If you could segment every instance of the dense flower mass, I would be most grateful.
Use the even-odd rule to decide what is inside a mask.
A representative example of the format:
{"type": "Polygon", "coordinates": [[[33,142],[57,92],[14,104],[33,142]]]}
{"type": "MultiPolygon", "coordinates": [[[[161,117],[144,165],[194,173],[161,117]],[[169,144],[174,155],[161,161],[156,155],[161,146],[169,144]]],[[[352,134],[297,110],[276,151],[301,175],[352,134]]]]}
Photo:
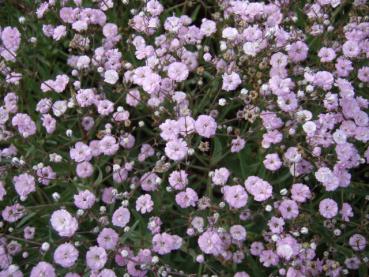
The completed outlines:
{"type": "Polygon", "coordinates": [[[368,276],[369,260],[369,170],[369,6],[366,0],[254,1],[232,0],[175,1],[171,0],[25,0],[0,2],[0,276],[64,277],[223,276],[245,277],[252,276],[368,276]]]}

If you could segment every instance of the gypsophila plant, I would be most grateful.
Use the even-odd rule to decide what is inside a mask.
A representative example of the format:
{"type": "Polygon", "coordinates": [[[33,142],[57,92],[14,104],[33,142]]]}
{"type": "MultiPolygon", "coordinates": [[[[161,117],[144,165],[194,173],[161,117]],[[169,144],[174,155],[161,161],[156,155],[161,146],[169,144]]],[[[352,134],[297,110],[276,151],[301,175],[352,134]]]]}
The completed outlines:
{"type": "Polygon", "coordinates": [[[369,196],[369,6],[366,0],[274,0],[262,2],[242,0],[21,0],[2,0],[0,7],[0,277],[30,277],[202,276],[235,277],[284,276],[288,277],[331,276],[368,276],[369,196]]]}

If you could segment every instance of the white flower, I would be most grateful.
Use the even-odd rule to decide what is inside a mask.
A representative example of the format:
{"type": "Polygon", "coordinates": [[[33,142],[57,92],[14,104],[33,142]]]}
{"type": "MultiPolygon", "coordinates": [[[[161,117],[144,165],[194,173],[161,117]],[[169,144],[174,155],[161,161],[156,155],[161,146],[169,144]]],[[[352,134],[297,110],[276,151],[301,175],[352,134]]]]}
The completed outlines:
{"type": "Polygon", "coordinates": [[[222,37],[226,39],[233,40],[237,37],[238,33],[237,29],[229,27],[228,27],[224,29],[222,33],[222,37]]]}
{"type": "Polygon", "coordinates": [[[333,140],[338,144],[342,144],[346,142],[347,140],[347,136],[345,132],[339,129],[337,130],[333,133],[333,140]]]}
{"type": "Polygon", "coordinates": [[[246,55],[253,56],[253,57],[256,56],[256,55],[258,51],[258,46],[256,42],[246,42],[243,46],[243,50],[246,55]]]}
{"type": "Polygon", "coordinates": [[[76,67],[79,69],[89,68],[88,67],[89,65],[91,60],[90,59],[88,56],[84,55],[82,56],[80,56],[77,61],[76,67]]]}
{"type": "Polygon", "coordinates": [[[67,101],[63,100],[59,100],[54,103],[52,107],[53,112],[56,117],[59,117],[65,113],[67,109],[67,101]]]}
{"type": "Polygon", "coordinates": [[[315,133],[316,129],[316,124],[312,121],[308,121],[302,125],[303,129],[307,135],[311,135],[315,133]]]}
{"type": "Polygon", "coordinates": [[[114,84],[118,81],[119,77],[118,73],[114,70],[107,70],[104,75],[104,80],[105,82],[113,85],[114,84]]]}
{"type": "Polygon", "coordinates": [[[277,247],[277,253],[279,256],[288,260],[292,257],[293,251],[292,247],[290,245],[286,244],[282,244],[277,247]]]}

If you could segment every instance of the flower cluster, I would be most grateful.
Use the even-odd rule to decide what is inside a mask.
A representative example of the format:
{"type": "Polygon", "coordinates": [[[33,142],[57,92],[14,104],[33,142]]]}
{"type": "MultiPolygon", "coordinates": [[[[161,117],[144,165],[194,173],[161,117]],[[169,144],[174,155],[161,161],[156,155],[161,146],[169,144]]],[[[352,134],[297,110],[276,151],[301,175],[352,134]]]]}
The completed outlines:
{"type": "Polygon", "coordinates": [[[288,276],[364,276],[368,275],[369,199],[368,181],[369,145],[369,25],[367,1],[318,0],[308,1],[279,0],[260,2],[233,0],[206,1],[132,0],[45,0],[25,1],[24,5],[5,4],[5,9],[22,11],[19,23],[0,26],[0,75],[2,96],[0,102],[0,276],[97,277],[132,276],[288,276]]]}

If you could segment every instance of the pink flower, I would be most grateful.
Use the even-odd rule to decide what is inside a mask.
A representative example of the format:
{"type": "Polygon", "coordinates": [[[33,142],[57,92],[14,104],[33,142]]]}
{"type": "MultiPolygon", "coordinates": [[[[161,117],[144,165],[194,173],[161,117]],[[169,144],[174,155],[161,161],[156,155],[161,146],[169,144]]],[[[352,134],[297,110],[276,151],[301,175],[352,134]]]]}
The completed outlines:
{"type": "Polygon", "coordinates": [[[30,240],[32,240],[34,238],[35,234],[35,227],[27,226],[24,229],[24,238],[30,240]]]}
{"type": "Polygon", "coordinates": [[[363,66],[365,67],[361,67],[358,71],[358,79],[363,82],[368,83],[369,83],[369,67],[367,66],[363,66]]]}
{"type": "Polygon", "coordinates": [[[35,277],[44,276],[51,277],[55,277],[57,276],[55,270],[55,268],[50,264],[46,262],[42,261],[32,268],[30,275],[30,277],[35,277]]]}
{"type": "Polygon", "coordinates": [[[79,255],[79,253],[77,249],[70,243],[63,243],[58,246],[55,251],[53,256],[55,263],[56,263],[65,268],[68,268],[73,266],[77,260],[79,255]]]}
{"type": "Polygon", "coordinates": [[[359,234],[355,234],[351,236],[349,240],[349,243],[353,250],[358,251],[362,251],[366,248],[367,242],[364,236],[363,236],[359,234]]]}
{"type": "Polygon", "coordinates": [[[225,201],[228,203],[231,208],[233,208],[238,209],[243,207],[246,206],[247,200],[248,200],[248,196],[244,188],[240,185],[236,185],[234,186],[224,186],[223,191],[225,201]]]}
{"type": "Polygon", "coordinates": [[[331,48],[328,48],[324,47],[319,50],[318,55],[320,57],[320,61],[324,63],[326,62],[330,62],[334,60],[336,56],[336,55],[335,51],[331,48]]]}
{"type": "Polygon", "coordinates": [[[119,236],[117,232],[116,232],[111,228],[104,228],[99,234],[97,238],[97,241],[98,245],[106,250],[110,250],[114,249],[117,245],[119,238],[119,236]]]}
{"type": "Polygon", "coordinates": [[[91,246],[93,247],[90,247],[86,254],[86,263],[88,267],[92,270],[98,270],[102,269],[105,265],[108,259],[108,256],[104,248],[96,246],[91,246]]]}
{"type": "Polygon", "coordinates": [[[100,100],[99,102],[98,100],[97,107],[98,113],[103,116],[106,116],[110,114],[114,111],[114,103],[109,100],[100,100]]]}
{"type": "Polygon", "coordinates": [[[140,179],[141,188],[145,191],[155,191],[157,188],[159,183],[156,181],[160,180],[158,176],[154,173],[152,172],[148,172],[144,174],[140,179]]]}
{"type": "Polygon", "coordinates": [[[37,181],[46,186],[47,185],[52,181],[56,179],[56,174],[53,170],[51,166],[44,166],[42,167],[37,169],[36,173],[38,178],[37,181]]]}
{"type": "Polygon", "coordinates": [[[190,188],[186,188],[186,190],[178,193],[175,198],[177,204],[182,208],[187,208],[191,206],[195,207],[198,200],[198,197],[197,192],[190,188]]]}
{"type": "Polygon", "coordinates": [[[92,158],[92,152],[89,146],[82,142],[77,142],[74,147],[75,148],[71,148],[70,153],[70,157],[76,162],[90,161],[92,158]]]}
{"type": "Polygon", "coordinates": [[[319,206],[319,211],[322,216],[328,219],[330,219],[336,216],[338,212],[338,208],[337,203],[333,200],[329,198],[327,198],[322,200],[321,199],[319,206]]]}
{"type": "Polygon", "coordinates": [[[52,134],[55,131],[56,127],[56,120],[49,114],[46,114],[42,115],[42,124],[44,128],[45,126],[46,131],[48,134],[52,134]]]}
{"type": "Polygon", "coordinates": [[[116,84],[119,79],[119,77],[118,73],[114,70],[107,70],[104,74],[104,82],[105,82],[112,85],[116,84]]]}
{"type": "Polygon", "coordinates": [[[343,44],[342,49],[344,55],[349,58],[353,58],[357,57],[360,53],[360,48],[357,42],[349,40],[350,41],[347,41],[343,44]]]}
{"type": "Polygon", "coordinates": [[[118,35],[118,26],[116,24],[110,23],[106,23],[103,28],[103,34],[106,38],[113,37],[117,35],[118,35]]]}
{"type": "Polygon", "coordinates": [[[69,77],[65,74],[60,74],[62,75],[57,75],[55,80],[48,80],[42,83],[41,85],[41,89],[43,92],[47,92],[52,90],[58,93],[62,93],[66,88],[69,82],[69,77]]]}
{"type": "Polygon", "coordinates": [[[81,178],[87,178],[92,176],[94,170],[92,164],[86,161],[83,162],[78,164],[77,163],[76,170],[77,176],[81,178]]]}
{"type": "Polygon", "coordinates": [[[154,203],[152,200],[151,196],[149,194],[146,194],[139,196],[136,201],[136,210],[142,214],[148,213],[152,212],[154,207],[154,203]]]}
{"type": "Polygon", "coordinates": [[[290,236],[286,236],[286,237],[277,241],[277,248],[276,252],[278,256],[285,259],[286,260],[290,260],[290,259],[298,254],[299,254],[300,247],[298,243],[294,238],[290,236]]]}
{"type": "Polygon", "coordinates": [[[4,184],[1,180],[0,183],[0,201],[3,201],[5,196],[7,195],[6,188],[5,190],[4,184]]]}
{"type": "Polygon", "coordinates": [[[157,0],[151,0],[146,3],[147,10],[151,15],[156,16],[160,15],[163,12],[164,8],[161,3],[157,0]]]}
{"type": "Polygon", "coordinates": [[[54,230],[58,232],[59,236],[66,237],[71,237],[74,235],[78,228],[78,223],[76,219],[69,212],[64,209],[59,209],[61,210],[54,211],[51,216],[50,221],[52,226],[54,230]]]}
{"type": "Polygon", "coordinates": [[[66,27],[64,25],[60,25],[56,27],[53,32],[53,39],[56,41],[58,41],[64,37],[65,37],[67,32],[66,31],[66,27]]]}
{"type": "Polygon", "coordinates": [[[278,154],[274,153],[272,154],[268,154],[266,155],[264,160],[263,163],[266,169],[273,171],[276,171],[281,168],[282,164],[281,160],[280,159],[278,154]]]}
{"type": "Polygon", "coordinates": [[[177,140],[172,140],[166,143],[165,152],[166,156],[171,159],[175,161],[179,161],[184,159],[187,155],[188,147],[187,148],[187,143],[182,139],[175,139],[177,140]]]}
{"type": "Polygon", "coordinates": [[[260,262],[261,262],[263,266],[268,267],[274,266],[278,264],[279,260],[278,256],[274,251],[270,250],[263,250],[260,255],[260,262]]]}
{"type": "Polygon", "coordinates": [[[19,133],[25,138],[26,138],[35,134],[36,132],[36,125],[35,123],[28,114],[21,113],[17,113],[12,119],[12,125],[15,127],[17,127],[19,133]]]}
{"type": "Polygon", "coordinates": [[[102,201],[106,204],[111,204],[115,203],[116,198],[115,197],[112,192],[114,188],[112,187],[106,187],[108,188],[104,188],[102,194],[102,201]]]}
{"type": "Polygon", "coordinates": [[[327,91],[331,89],[333,85],[334,81],[334,77],[333,76],[330,72],[326,71],[318,71],[314,76],[313,82],[314,84],[315,85],[322,88],[323,90],[327,91]]]}
{"type": "Polygon", "coordinates": [[[315,174],[316,179],[321,182],[327,191],[332,191],[336,190],[339,186],[339,179],[335,175],[329,168],[325,167],[321,167],[315,174]]]}
{"type": "Polygon", "coordinates": [[[20,43],[21,39],[21,35],[17,28],[15,27],[11,27],[7,26],[9,27],[5,27],[0,34],[1,34],[1,40],[4,46],[8,49],[14,52],[18,50],[20,43]]]}
{"type": "Polygon", "coordinates": [[[227,27],[223,29],[222,33],[222,37],[229,40],[235,40],[237,38],[238,34],[238,32],[236,28],[228,27],[227,27]]]}
{"type": "Polygon", "coordinates": [[[283,219],[283,218],[273,216],[268,222],[268,225],[271,232],[275,234],[279,234],[283,232],[284,228],[285,222],[283,219]]]}
{"type": "Polygon", "coordinates": [[[306,202],[306,200],[311,198],[312,196],[309,187],[305,185],[300,183],[295,183],[297,184],[293,184],[291,190],[291,198],[297,202],[302,203],[306,202]]]}
{"type": "Polygon", "coordinates": [[[288,63],[288,57],[284,54],[280,52],[278,52],[274,54],[271,56],[270,62],[270,65],[272,65],[272,67],[286,67],[288,63]]]}
{"type": "Polygon", "coordinates": [[[243,139],[239,137],[236,137],[238,138],[232,140],[231,145],[231,152],[233,153],[237,153],[241,151],[244,147],[246,143],[247,142],[243,139]]]}
{"type": "Polygon", "coordinates": [[[340,213],[342,216],[342,220],[346,221],[347,222],[351,221],[349,220],[351,219],[349,218],[354,216],[351,205],[347,203],[343,203],[342,206],[342,210],[341,208],[340,213]]]}
{"type": "Polygon", "coordinates": [[[301,41],[296,41],[298,42],[293,43],[289,46],[288,55],[291,60],[296,63],[305,60],[307,57],[309,48],[308,47],[305,43],[301,41]]]}
{"type": "Polygon", "coordinates": [[[198,239],[198,244],[201,250],[202,251],[206,254],[212,254],[216,256],[221,254],[224,251],[223,246],[223,241],[220,237],[218,233],[213,231],[208,230],[202,234],[198,239]]]}
{"type": "Polygon", "coordinates": [[[183,170],[179,170],[181,171],[174,171],[170,174],[168,179],[170,186],[177,190],[181,190],[185,188],[188,184],[188,177],[187,179],[188,174],[183,170]]]}
{"type": "Polygon", "coordinates": [[[1,31],[0,30],[1,41],[3,45],[6,49],[3,49],[0,44],[0,55],[7,61],[13,61],[13,63],[16,59],[16,52],[18,49],[20,45],[21,39],[21,35],[17,28],[15,27],[8,27],[10,26],[6,27],[1,31]]]}
{"type": "Polygon", "coordinates": [[[10,206],[6,206],[2,211],[2,214],[1,214],[4,220],[11,223],[15,222],[22,218],[25,214],[25,207],[17,203],[15,204],[10,206]]]}
{"type": "Polygon", "coordinates": [[[234,276],[232,277],[250,277],[250,275],[244,271],[240,272],[236,272],[234,276]]]}
{"type": "Polygon", "coordinates": [[[178,62],[174,62],[168,66],[168,77],[177,82],[181,82],[187,79],[188,75],[189,75],[189,71],[187,67],[184,63],[178,62]]]}
{"type": "Polygon", "coordinates": [[[35,180],[35,178],[27,173],[23,173],[23,174],[16,176],[13,177],[13,183],[16,191],[21,198],[26,199],[30,193],[36,191],[35,180]]]}
{"type": "Polygon", "coordinates": [[[160,135],[165,141],[174,140],[178,138],[179,132],[180,131],[179,128],[177,121],[169,119],[168,119],[158,127],[161,129],[160,135]]]}
{"type": "Polygon", "coordinates": [[[258,202],[264,201],[268,199],[272,196],[272,186],[267,182],[256,176],[249,176],[245,181],[244,185],[245,185],[247,191],[254,196],[255,201],[260,201],[258,202]]]}
{"type": "Polygon", "coordinates": [[[215,169],[213,174],[212,177],[212,182],[216,185],[225,185],[230,175],[230,173],[228,169],[224,167],[217,169],[215,169]]]}
{"type": "Polygon", "coordinates": [[[74,203],[77,208],[82,209],[90,209],[94,205],[96,198],[94,194],[90,191],[88,190],[84,190],[75,195],[74,196],[74,203]]]}
{"type": "Polygon", "coordinates": [[[233,239],[237,241],[244,241],[246,238],[246,233],[247,235],[245,228],[241,225],[234,225],[230,228],[230,232],[232,239],[233,239]]]}
{"type": "Polygon", "coordinates": [[[299,209],[297,204],[295,201],[288,199],[286,199],[281,202],[278,208],[279,211],[284,219],[292,219],[296,218],[299,214],[299,209]]]}
{"type": "Polygon", "coordinates": [[[118,150],[119,149],[119,145],[117,142],[116,138],[110,135],[105,135],[104,138],[100,140],[99,145],[100,152],[106,155],[111,156],[115,154],[118,150]]]}
{"type": "Polygon", "coordinates": [[[217,127],[217,124],[213,117],[206,115],[200,115],[197,119],[195,123],[195,129],[198,134],[203,137],[208,138],[209,138],[215,135],[217,127]]]}
{"type": "Polygon", "coordinates": [[[178,236],[169,234],[164,232],[164,233],[154,235],[153,240],[152,238],[153,251],[161,255],[167,254],[174,250],[176,250],[180,248],[182,244],[182,240],[183,239],[178,236]]]}
{"type": "Polygon", "coordinates": [[[200,28],[201,32],[207,37],[212,35],[212,34],[216,32],[216,23],[214,21],[207,19],[203,19],[200,28]]]}
{"type": "Polygon", "coordinates": [[[112,224],[115,226],[122,228],[126,226],[130,220],[130,213],[128,209],[123,207],[119,207],[113,214],[112,219],[112,224]]]}
{"type": "Polygon", "coordinates": [[[232,91],[236,89],[242,82],[239,75],[237,73],[233,72],[230,74],[224,73],[222,76],[223,80],[222,89],[226,91],[232,91]]]}

